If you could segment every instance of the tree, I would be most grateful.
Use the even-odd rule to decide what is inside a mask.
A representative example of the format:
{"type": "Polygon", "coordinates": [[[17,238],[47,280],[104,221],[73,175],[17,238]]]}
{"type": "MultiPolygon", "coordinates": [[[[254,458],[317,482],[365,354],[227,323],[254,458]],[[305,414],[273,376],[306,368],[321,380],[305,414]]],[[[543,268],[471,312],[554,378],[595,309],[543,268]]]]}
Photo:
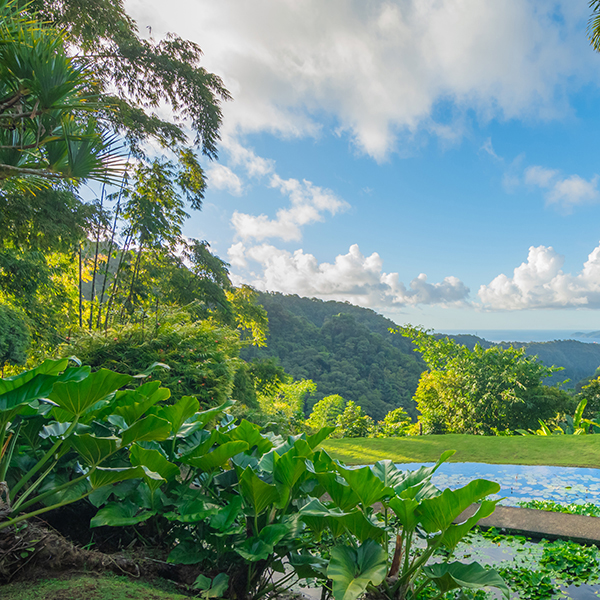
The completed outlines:
{"type": "Polygon", "coordinates": [[[339,428],[339,436],[346,438],[351,438],[368,437],[372,430],[374,425],[373,419],[367,415],[363,413],[362,408],[354,403],[353,401],[349,401],[346,406],[342,414],[338,416],[337,423],[336,423],[339,428]]]}
{"type": "Polygon", "coordinates": [[[412,422],[409,416],[403,408],[399,408],[389,412],[377,425],[377,437],[397,437],[406,436],[412,424],[412,422]]]}
{"type": "Polygon", "coordinates": [[[222,119],[220,103],[231,98],[221,79],[200,66],[201,50],[198,45],[170,33],[160,41],[140,39],[136,24],[126,13],[122,0],[33,0],[32,7],[38,11],[41,18],[65,30],[74,49],[92,65],[97,76],[97,88],[99,100],[108,109],[101,111],[100,118],[107,126],[125,136],[134,154],[144,156],[144,142],[155,139],[162,147],[179,150],[187,145],[186,127],[190,126],[193,136],[193,144],[200,147],[205,155],[215,159],[217,152],[218,132],[222,119]],[[165,105],[172,111],[174,119],[165,119],[153,111],[165,105]]]}
{"type": "Polygon", "coordinates": [[[64,35],[45,23],[30,18],[16,0],[0,0],[0,190],[20,190],[44,187],[50,182],[65,179],[76,181],[87,178],[106,179],[120,171],[120,159],[110,151],[111,137],[105,135],[94,115],[104,106],[93,99],[92,90],[94,86],[93,74],[86,62],[69,54],[67,50],[64,35]]]}
{"type": "Polygon", "coordinates": [[[306,423],[309,428],[315,431],[328,426],[336,426],[338,418],[344,411],[346,401],[339,395],[335,394],[326,397],[316,403],[306,423]]]}
{"type": "Polygon", "coordinates": [[[422,376],[415,397],[420,412],[424,430],[431,433],[438,432],[489,434],[498,431],[532,428],[539,421],[553,416],[568,403],[568,395],[564,393],[558,394],[542,384],[543,379],[560,369],[553,367],[547,367],[538,362],[535,357],[526,356],[524,349],[493,347],[485,349],[478,345],[471,350],[448,339],[437,339],[422,329],[406,327],[401,330],[403,335],[412,339],[429,368],[422,376]]]}

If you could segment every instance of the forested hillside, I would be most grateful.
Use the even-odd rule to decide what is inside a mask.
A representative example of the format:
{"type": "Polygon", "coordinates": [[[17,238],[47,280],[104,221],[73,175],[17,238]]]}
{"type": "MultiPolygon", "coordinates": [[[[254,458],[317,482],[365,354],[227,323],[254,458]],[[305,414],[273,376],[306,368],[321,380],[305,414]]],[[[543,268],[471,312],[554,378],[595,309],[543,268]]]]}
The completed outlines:
{"type": "MultiPolygon", "coordinates": [[[[241,355],[247,360],[276,357],[285,370],[296,379],[312,379],[317,385],[317,393],[308,398],[308,409],[326,395],[337,394],[362,406],[366,413],[379,420],[391,409],[402,405],[412,417],[417,414],[413,398],[420,375],[427,368],[406,337],[388,332],[397,324],[371,310],[345,303],[306,298],[276,293],[260,293],[258,301],[267,310],[270,330],[266,348],[251,347],[244,350],[241,355]]],[[[555,385],[565,380],[571,380],[563,387],[572,388],[582,379],[593,375],[600,363],[600,345],[567,340],[542,343],[512,343],[515,348],[525,347],[527,355],[537,355],[546,366],[562,366],[564,370],[545,380],[547,385],[555,385]]],[[[473,335],[449,336],[457,342],[472,348],[478,343],[484,348],[492,347],[493,343],[473,335]]]]}
{"type": "Polygon", "coordinates": [[[317,401],[328,395],[337,394],[360,405],[373,418],[382,419],[389,410],[402,405],[412,417],[417,415],[412,398],[425,365],[413,350],[411,342],[402,336],[390,334],[388,328],[396,326],[393,322],[370,310],[344,303],[272,294],[260,294],[258,301],[268,312],[270,331],[265,348],[246,348],[241,356],[246,359],[277,357],[284,369],[296,379],[311,378],[317,385],[317,392],[309,400],[309,408],[317,401]]]}

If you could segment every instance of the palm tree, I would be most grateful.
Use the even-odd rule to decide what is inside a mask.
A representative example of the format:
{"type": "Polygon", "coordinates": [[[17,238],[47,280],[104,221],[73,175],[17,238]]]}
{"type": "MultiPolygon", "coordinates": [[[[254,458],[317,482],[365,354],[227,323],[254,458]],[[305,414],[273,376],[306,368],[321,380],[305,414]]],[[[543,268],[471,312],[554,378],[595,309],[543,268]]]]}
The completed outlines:
{"type": "Polygon", "coordinates": [[[0,0],[0,188],[30,189],[46,185],[53,180],[67,179],[73,181],[89,178],[112,181],[122,168],[122,161],[111,149],[112,138],[103,134],[93,115],[101,108],[93,96],[94,80],[92,71],[83,63],[66,53],[64,36],[55,29],[30,18],[15,0],[0,0]]]}

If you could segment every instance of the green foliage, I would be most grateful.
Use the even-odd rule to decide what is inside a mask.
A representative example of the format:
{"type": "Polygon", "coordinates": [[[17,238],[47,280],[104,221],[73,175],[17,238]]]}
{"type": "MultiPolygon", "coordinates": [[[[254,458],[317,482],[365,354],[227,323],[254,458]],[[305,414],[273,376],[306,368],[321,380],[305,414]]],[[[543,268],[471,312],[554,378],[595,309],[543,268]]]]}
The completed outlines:
{"type": "Polygon", "coordinates": [[[129,466],[126,461],[130,446],[135,442],[153,442],[166,439],[171,431],[168,421],[158,416],[144,416],[144,411],[138,411],[127,423],[116,414],[142,397],[152,388],[155,392],[159,385],[147,384],[136,390],[119,390],[132,382],[132,377],[105,370],[91,373],[89,367],[68,367],[68,359],[45,361],[41,366],[16,376],[0,380],[0,478],[3,482],[5,518],[0,522],[0,530],[32,517],[85,498],[95,492],[133,478],[163,479],[161,475],[140,465],[129,466]]]}
{"type": "Polygon", "coordinates": [[[310,380],[292,381],[289,377],[285,382],[270,386],[263,386],[263,392],[258,392],[257,397],[262,413],[270,420],[275,423],[278,431],[285,434],[298,433],[304,429],[304,413],[306,397],[316,390],[316,384],[310,380]]]}
{"type": "Polygon", "coordinates": [[[408,414],[401,407],[390,412],[385,416],[383,421],[377,424],[377,437],[399,437],[408,435],[412,422],[408,414]]]}
{"type": "Polygon", "coordinates": [[[309,417],[305,424],[312,430],[317,430],[329,426],[336,426],[338,418],[343,414],[346,402],[340,395],[335,394],[324,398],[315,404],[309,417]]]}
{"type": "Polygon", "coordinates": [[[5,305],[0,304],[0,369],[3,373],[5,364],[19,365],[25,363],[27,356],[27,352],[30,342],[30,334],[28,326],[23,316],[13,309],[5,305]]]}
{"type": "Polygon", "coordinates": [[[307,400],[308,416],[313,405],[324,397],[337,394],[360,405],[366,413],[374,419],[382,420],[389,411],[401,406],[416,419],[415,403],[411,400],[424,367],[422,360],[411,352],[412,344],[404,338],[390,334],[389,329],[394,323],[370,310],[346,303],[304,298],[273,293],[262,293],[257,297],[269,316],[269,334],[266,348],[246,348],[240,356],[248,361],[274,357],[295,380],[311,378],[317,385],[317,392],[307,400]]]}
{"type": "Polygon", "coordinates": [[[189,395],[196,396],[203,405],[212,406],[223,403],[231,394],[240,345],[237,333],[231,329],[217,326],[207,321],[193,321],[187,311],[174,311],[165,311],[161,314],[159,323],[153,322],[129,325],[104,332],[94,331],[90,333],[84,332],[60,349],[63,355],[76,355],[93,369],[108,368],[131,374],[141,372],[150,364],[157,362],[167,363],[171,369],[160,376],[170,390],[174,400],[189,395]]]}
{"type": "Polygon", "coordinates": [[[599,564],[597,557],[597,550],[593,547],[582,546],[570,541],[559,540],[550,545],[546,545],[540,560],[540,564],[565,579],[572,580],[586,581],[597,572],[599,564]]]}
{"type": "Polygon", "coordinates": [[[67,52],[63,34],[45,23],[31,19],[19,3],[13,0],[1,0],[0,7],[1,22],[0,31],[0,87],[2,127],[0,127],[0,182],[5,190],[30,190],[46,186],[44,179],[57,180],[64,178],[74,181],[90,177],[105,179],[110,172],[117,174],[118,168],[116,158],[108,153],[108,144],[91,113],[104,107],[92,99],[93,74],[89,67],[67,52]]]}
{"type": "Polygon", "coordinates": [[[373,419],[369,416],[364,414],[361,407],[356,405],[353,401],[349,401],[346,405],[343,412],[337,417],[336,423],[340,437],[347,438],[352,438],[367,437],[372,432],[374,425],[373,419]]]}
{"type": "Polygon", "coordinates": [[[491,434],[495,430],[511,430],[530,427],[540,419],[548,418],[563,408],[566,403],[564,396],[542,385],[542,379],[557,370],[542,365],[533,358],[526,356],[523,349],[492,347],[485,349],[478,345],[471,350],[448,339],[438,339],[421,329],[406,327],[401,330],[403,335],[413,340],[430,370],[422,375],[415,397],[419,409],[425,433],[443,432],[458,433],[491,434]]]}
{"type": "Polygon", "coordinates": [[[586,503],[580,504],[574,503],[564,504],[552,501],[544,500],[531,500],[527,501],[523,501],[518,503],[521,507],[526,508],[571,514],[576,514],[585,516],[600,517],[600,507],[599,507],[592,503],[586,503]]]}
{"type": "MultiPolygon", "coordinates": [[[[67,31],[77,54],[84,56],[93,67],[96,74],[100,100],[115,109],[102,111],[101,117],[105,125],[125,136],[134,152],[143,155],[143,143],[155,139],[163,148],[178,149],[187,144],[187,127],[191,128],[194,143],[209,157],[216,158],[216,147],[219,137],[218,132],[222,118],[220,102],[231,98],[220,78],[200,67],[201,49],[195,44],[170,33],[159,41],[140,39],[135,22],[126,14],[122,0],[64,0],[57,2],[34,0],[32,5],[40,11],[40,17],[67,31]],[[157,114],[156,109],[164,104],[175,117],[168,121],[157,114]]],[[[180,160],[184,163],[190,158],[187,153],[180,160]]]]}

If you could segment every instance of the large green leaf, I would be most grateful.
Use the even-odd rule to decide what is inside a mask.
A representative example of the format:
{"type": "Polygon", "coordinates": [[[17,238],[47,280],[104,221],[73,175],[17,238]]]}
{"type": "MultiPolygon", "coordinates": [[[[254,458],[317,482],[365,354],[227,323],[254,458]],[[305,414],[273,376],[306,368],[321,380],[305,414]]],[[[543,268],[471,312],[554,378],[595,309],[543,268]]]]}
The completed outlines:
{"type": "Polygon", "coordinates": [[[122,502],[111,502],[101,509],[98,512],[90,521],[90,527],[109,526],[115,526],[122,527],[135,525],[144,521],[155,515],[157,511],[141,510],[133,502],[127,501],[122,502]]]}
{"type": "Polygon", "coordinates": [[[445,489],[441,495],[433,498],[422,500],[420,504],[415,510],[418,520],[427,533],[431,533],[447,529],[452,523],[467,507],[491,494],[498,493],[500,489],[499,484],[484,479],[475,479],[465,486],[456,490],[445,489]]]}
{"type": "Polygon", "coordinates": [[[375,463],[372,468],[373,474],[380,479],[385,486],[393,488],[401,482],[405,478],[405,474],[390,460],[383,460],[375,463]]]}
{"type": "Polygon", "coordinates": [[[384,531],[378,527],[359,510],[355,510],[351,512],[344,512],[337,508],[330,509],[317,499],[313,499],[300,510],[300,518],[307,526],[318,534],[325,530],[326,527],[329,527],[334,537],[337,537],[347,531],[348,531],[362,542],[368,539],[378,540],[384,535],[384,531]]]}
{"type": "Polygon", "coordinates": [[[115,468],[106,468],[98,467],[91,473],[89,478],[92,486],[95,489],[108,485],[111,485],[128,479],[141,478],[147,476],[155,480],[163,481],[162,477],[156,473],[146,470],[140,466],[135,467],[115,468]]]}
{"type": "Polygon", "coordinates": [[[248,444],[244,441],[233,441],[221,444],[203,456],[191,458],[186,458],[184,462],[194,467],[205,471],[209,471],[223,466],[235,455],[248,449],[248,444]]]}
{"type": "Polygon", "coordinates": [[[336,538],[345,533],[346,531],[340,518],[348,514],[337,508],[330,508],[326,506],[318,499],[313,499],[308,503],[302,507],[299,513],[301,519],[309,529],[319,536],[325,531],[329,529],[333,537],[336,538]]]}
{"type": "Polygon", "coordinates": [[[335,505],[343,511],[348,511],[356,507],[359,502],[359,497],[347,483],[335,472],[317,473],[316,478],[331,498],[335,505]]]}
{"type": "Polygon", "coordinates": [[[396,485],[394,489],[397,495],[399,495],[405,490],[413,487],[431,478],[437,469],[453,455],[455,454],[456,450],[449,450],[442,453],[436,464],[431,467],[422,467],[415,471],[409,471],[405,472],[404,477],[399,484],[396,485]]]}
{"type": "Polygon", "coordinates": [[[394,490],[386,486],[373,472],[369,466],[357,469],[349,469],[338,467],[338,470],[358,497],[361,504],[365,508],[377,502],[394,495],[394,490]]]}
{"type": "Polygon", "coordinates": [[[313,450],[323,441],[334,431],[335,431],[336,427],[322,427],[319,431],[312,435],[308,436],[306,440],[310,447],[313,450]]]}
{"type": "Polygon", "coordinates": [[[296,448],[293,448],[281,457],[274,452],[273,477],[281,496],[281,507],[288,503],[292,488],[307,470],[304,456],[297,456],[296,448]]]}
{"type": "Polygon", "coordinates": [[[275,486],[266,483],[259,478],[250,467],[246,467],[239,480],[239,488],[245,503],[253,508],[254,514],[258,515],[281,499],[279,493],[275,486]]]}
{"type": "Polygon", "coordinates": [[[326,578],[326,573],[328,562],[319,556],[314,556],[307,552],[300,554],[291,553],[289,557],[289,563],[293,568],[299,578],[303,579],[314,578],[326,578]]]}
{"type": "Polygon", "coordinates": [[[332,593],[335,600],[355,600],[366,591],[368,585],[380,585],[387,574],[387,552],[373,540],[367,540],[357,549],[345,546],[336,546],[331,549],[331,560],[327,572],[327,577],[333,581],[332,593]]]}
{"type": "Polygon", "coordinates": [[[147,441],[162,441],[169,437],[171,430],[171,426],[169,422],[153,415],[149,415],[136,422],[129,428],[121,432],[122,447],[126,446],[134,442],[147,441]]]}
{"type": "Polygon", "coordinates": [[[250,450],[255,447],[259,455],[265,454],[267,452],[272,449],[273,443],[262,435],[261,435],[259,426],[251,423],[244,419],[242,419],[241,423],[235,428],[228,432],[231,440],[239,440],[247,442],[250,450]]]}
{"type": "MultiPolygon", "coordinates": [[[[88,376],[90,372],[90,367],[84,367],[80,368],[68,369],[60,375],[52,375],[41,373],[29,378],[24,378],[20,381],[22,385],[16,385],[12,387],[5,385],[6,391],[0,394],[0,411],[9,410],[19,405],[29,403],[37,399],[46,398],[51,394],[55,385],[61,382],[76,382],[81,380],[88,376]]],[[[31,374],[30,370],[23,375],[31,374]]],[[[6,382],[0,378],[0,382],[6,382]]]]}
{"type": "Polygon", "coordinates": [[[124,419],[127,425],[131,425],[146,413],[150,409],[159,402],[167,400],[170,396],[170,391],[166,388],[161,388],[159,380],[146,383],[134,390],[129,390],[122,392],[118,392],[112,406],[109,410],[112,414],[120,416],[124,419]]]}
{"type": "Polygon", "coordinates": [[[174,405],[161,407],[160,412],[157,414],[171,423],[173,435],[177,435],[185,421],[195,415],[199,409],[199,402],[195,397],[189,396],[184,396],[178,400],[174,405]]]}
{"type": "Polygon", "coordinates": [[[254,562],[267,559],[273,552],[273,546],[267,543],[263,540],[257,537],[253,537],[248,539],[239,545],[234,547],[234,551],[247,561],[250,562],[254,562]]]}
{"type": "Polygon", "coordinates": [[[450,525],[448,529],[443,532],[442,537],[442,542],[448,550],[453,551],[456,547],[458,543],[464,536],[470,530],[481,520],[491,515],[495,511],[496,501],[483,500],[474,515],[461,523],[450,525]]]}
{"type": "Polygon", "coordinates": [[[414,511],[419,504],[419,501],[410,498],[406,499],[395,497],[390,500],[388,504],[390,508],[394,511],[404,530],[413,531],[416,526],[418,521],[414,511]]]}
{"type": "Polygon", "coordinates": [[[234,548],[236,552],[246,560],[250,562],[255,562],[261,560],[265,560],[274,553],[274,548],[285,536],[289,534],[291,529],[290,525],[281,523],[266,526],[260,531],[259,535],[248,539],[242,544],[234,548]]]}
{"type": "Polygon", "coordinates": [[[466,564],[458,562],[452,563],[441,563],[423,567],[423,574],[433,580],[442,593],[452,590],[461,588],[478,589],[488,587],[494,587],[500,590],[506,599],[510,597],[510,592],[504,581],[495,570],[486,569],[477,563],[472,563],[466,564]]]}
{"type": "Polygon", "coordinates": [[[218,598],[223,597],[228,588],[229,580],[229,576],[225,573],[218,573],[212,581],[207,577],[201,574],[197,578],[191,588],[202,590],[202,597],[206,599],[211,598],[218,598]]]}
{"type": "Polygon", "coordinates": [[[56,403],[61,409],[76,416],[80,416],[89,408],[128,383],[132,380],[131,376],[119,374],[105,369],[101,369],[82,380],[66,383],[60,382],[55,384],[49,399],[56,403]]]}
{"type": "Polygon", "coordinates": [[[218,513],[219,508],[213,505],[209,505],[200,499],[189,499],[178,504],[177,510],[165,514],[166,518],[172,521],[177,521],[185,523],[195,523],[206,519],[218,513]]]}
{"type": "Polygon", "coordinates": [[[82,435],[75,435],[70,438],[70,444],[83,458],[86,463],[91,466],[98,465],[109,456],[116,452],[118,448],[118,438],[114,437],[104,438],[99,438],[86,433],[82,435]]]}
{"type": "Polygon", "coordinates": [[[233,524],[240,513],[242,504],[242,496],[234,496],[229,500],[228,504],[211,517],[210,522],[211,527],[221,532],[227,532],[233,524]]]}
{"type": "Polygon", "coordinates": [[[42,375],[57,376],[67,368],[69,359],[66,358],[62,359],[46,359],[43,363],[32,369],[26,371],[15,376],[0,379],[0,395],[4,394],[9,391],[22,386],[38,375],[42,375]]]}
{"type": "MultiPolygon", "coordinates": [[[[180,473],[179,467],[166,459],[160,451],[152,449],[147,449],[142,447],[137,444],[133,444],[130,449],[130,458],[131,464],[135,466],[140,465],[144,466],[152,472],[157,473],[166,481],[174,480],[180,473]]],[[[155,480],[147,479],[146,482],[152,489],[157,489],[163,483],[155,480]]]]}
{"type": "Polygon", "coordinates": [[[220,418],[224,411],[234,405],[235,401],[228,399],[222,404],[217,407],[204,411],[197,413],[196,420],[197,422],[201,423],[203,427],[216,420],[220,418]]]}

